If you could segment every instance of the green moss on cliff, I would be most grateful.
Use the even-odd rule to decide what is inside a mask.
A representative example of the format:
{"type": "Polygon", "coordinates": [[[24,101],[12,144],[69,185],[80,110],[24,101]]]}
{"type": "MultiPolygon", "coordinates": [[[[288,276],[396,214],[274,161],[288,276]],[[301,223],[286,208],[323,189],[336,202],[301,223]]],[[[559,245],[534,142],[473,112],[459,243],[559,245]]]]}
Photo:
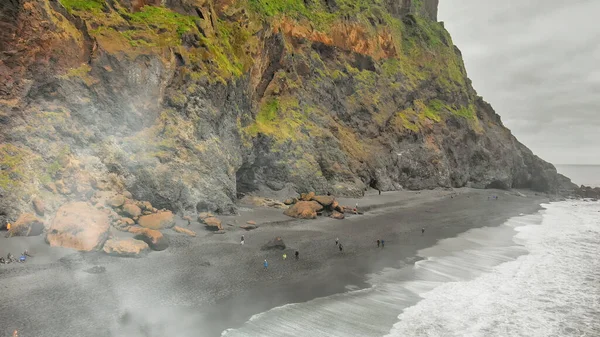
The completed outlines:
{"type": "Polygon", "coordinates": [[[7,189],[15,188],[20,184],[23,177],[24,168],[23,165],[25,164],[24,160],[26,157],[26,152],[17,146],[10,144],[0,144],[0,188],[7,189]]]}
{"type": "Polygon", "coordinates": [[[72,13],[74,11],[100,11],[104,8],[105,2],[104,0],[59,0],[60,3],[66,8],[68,12],[72,13]]]}

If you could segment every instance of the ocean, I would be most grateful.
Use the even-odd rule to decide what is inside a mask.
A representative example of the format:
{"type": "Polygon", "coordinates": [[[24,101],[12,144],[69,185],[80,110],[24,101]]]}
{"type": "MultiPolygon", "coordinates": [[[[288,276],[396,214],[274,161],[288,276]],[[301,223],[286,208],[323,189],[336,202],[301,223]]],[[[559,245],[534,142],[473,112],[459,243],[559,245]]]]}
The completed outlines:
{"type": "MultiPolygon", "coordinates": [[[[511,218],[501,226],[472,229],[456,237],[440,240],[435,246],[419,251],[417,262],[398,269],[389,268],[368,277],[369,288],[356,290],[350,287],[347,292],[302,303],[287,304],[253,316],[239,328],[224,331],[221,336],[279,336],[384,336],[389,337],[412,336],[600,336],[600,225],[600,202],[569,200],[543,205],[545,209],[535,214],[511,218]]],[[[581,179],[582,184],[591,185],[593,181],[580,175],[572,180],[581,179]]]]}

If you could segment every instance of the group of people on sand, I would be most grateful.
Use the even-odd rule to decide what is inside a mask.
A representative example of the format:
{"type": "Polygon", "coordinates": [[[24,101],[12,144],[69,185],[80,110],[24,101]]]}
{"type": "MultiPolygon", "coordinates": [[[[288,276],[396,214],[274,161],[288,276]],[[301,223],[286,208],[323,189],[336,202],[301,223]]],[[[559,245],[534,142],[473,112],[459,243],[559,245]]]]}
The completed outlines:
{"type": "Polygon", "coordinates": [[[8,253],[6,258],[2,257],[0,257],[0,264],[21,263],[25,263],[27,259],[27,257],[32,257],[32,256],[26,249],[21,255],[19,258],[15,258],[13,254],[12,253],[8,253]]]}

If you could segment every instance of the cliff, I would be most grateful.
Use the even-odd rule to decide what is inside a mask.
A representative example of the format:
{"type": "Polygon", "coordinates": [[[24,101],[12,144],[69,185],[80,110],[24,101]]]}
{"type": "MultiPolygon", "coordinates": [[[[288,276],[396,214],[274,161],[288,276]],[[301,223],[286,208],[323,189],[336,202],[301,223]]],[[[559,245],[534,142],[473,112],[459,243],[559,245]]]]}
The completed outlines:
{"type": "Polygon", "coordinates": [[[342,195],[360,195],[366,187],[388,190],[470,186],[480,188],[526,188],[553,193],[571,187],[570,182],[514,138],[488,103],[478,96],[470,84],[460,53],[442,23],[437,22],[437,0],[281,0],[5,0],[0,6],[0,214],[12,218],[31,207],[31,200],[44,199],[50,211],[67,201],[90,198],[95,190],[130,191],[136,199],[149,200],[154,206],[188,214],[204,210],[233,213],[236,196],[254,191],[329,191],[342,195]]]}

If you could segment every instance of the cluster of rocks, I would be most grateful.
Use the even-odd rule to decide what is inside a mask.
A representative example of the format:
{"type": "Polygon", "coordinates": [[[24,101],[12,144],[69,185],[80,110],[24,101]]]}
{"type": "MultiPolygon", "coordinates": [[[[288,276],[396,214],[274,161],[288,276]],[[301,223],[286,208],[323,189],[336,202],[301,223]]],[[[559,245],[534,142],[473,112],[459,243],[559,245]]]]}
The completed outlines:
{"type": "Polygon", "coordinates": [[[314,219],[321,215],[337,219],[344,219],[346,208],[342,206],[331,196],[317,195],[313,192],[301,194],[300,198],[296,198],[285,200],[283,204],[290,205],[290,207],[284,211],[284,214],[291,217],[303,219],[314,219]]]}
{"type": "Polygon", "coordinates": [[[593,188],[589,186],[587,186],[581,185],[580,187],[574,190],[573,194],[578,197],[583,198],[597,199],[596,200],[600,199],[600,187],[597,187],[593,188]]]}
{"type": "MultiPolygon", "coordinates": [[[[120,193],[105,191],[97,191],[86,201],[68,202],[59,207],[52,220],[48,223],[31,213],[24,213],[11,225],[5,237],[24,236],[37,236],[46,232],[45,239],[50,246],[70,248],[80,251],[92,251],[101,250],[110,255],[129,257],[141,256],[151,250],[158,251],[165,250],[169,245],[168,237],[160,230],[172,229],[176,232],[195,237],[196,233],[188,229],[175,226],[175,215],[169,210],[159,210],[153,207],[150,202],[134,200],[129,192],[120,193]],[[133,238],[116,238],[111,232],[111,227],[119,231],[135,234],[133,238]]],[[[42,200],[34,199],[32,205],[36,213],[41,216],[46,212],[42,200]]]]}

